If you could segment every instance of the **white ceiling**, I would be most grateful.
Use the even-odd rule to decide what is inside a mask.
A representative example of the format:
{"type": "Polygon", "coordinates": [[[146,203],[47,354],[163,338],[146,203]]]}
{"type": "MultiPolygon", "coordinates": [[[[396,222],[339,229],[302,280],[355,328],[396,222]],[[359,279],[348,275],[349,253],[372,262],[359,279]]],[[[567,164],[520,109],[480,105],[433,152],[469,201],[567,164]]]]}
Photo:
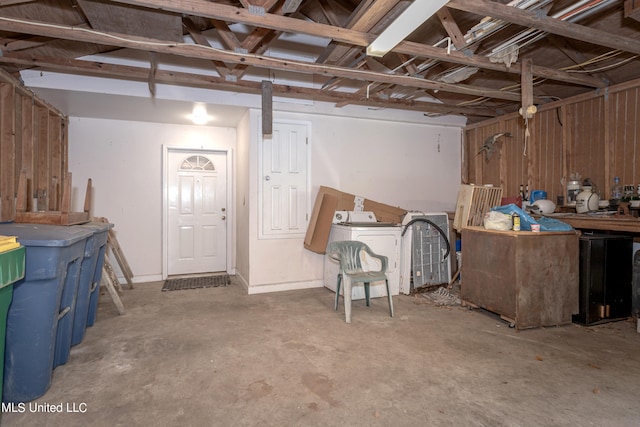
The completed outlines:
{"type": "MultiPolygon", "coordinates": [[[[44,88],[31,88],[37,95],[67,116],[75,117],[138,121],[189,125],[193,125],[190,116],[194,106],[193,102],[152,98],[63,90],[44,88]]],[[[206,125],[220,127],[236,127],[242,117],[246,112],[248,108],[233,106],[206,104],[210,120],[206,125]]]]}

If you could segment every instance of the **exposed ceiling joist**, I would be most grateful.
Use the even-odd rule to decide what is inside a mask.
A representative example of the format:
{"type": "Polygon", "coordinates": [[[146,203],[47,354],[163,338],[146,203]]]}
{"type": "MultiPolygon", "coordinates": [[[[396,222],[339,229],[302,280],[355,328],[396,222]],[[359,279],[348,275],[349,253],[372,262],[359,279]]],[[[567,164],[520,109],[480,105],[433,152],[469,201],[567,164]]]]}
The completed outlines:
{"type": "MultiPolygon", "coordinates": [[[[337,102],[347,102],[354,104],[381,108],[395,105],[399,108],[417,111],[425,111],[442,114],[459,114],[492,117],[498,113],[494,110],[484,108],[464,107],[455,107],[434,103],[419,101],[404,101],[400,99],[379,99],[375,98],[365,99],[356,94],[333,91],[326,91],[310,88],[304,88],[274,84],[273,89],[274,94],[296,98],[309,98],[320,101],[337,102]]],[[[145,68],[110,64],[92,61],[74,60],[55,58],[34,58],[14,53],[4,56],[0,56],[0,64],[17,64],[33,66],[48,70],[60,72],[71,72],[110,78],[135,79],[139,81],[147,81],[149,70],[145,68]]],[[[201,87],[211,89],[248,91],[252,93],[261,93],[261,83],[246,81],[229,82],[223,78],[198,74],[170,71],[157,70],[154,79],[156,84],[168,84],[201,87]]]]}
{"type": "MultiPolygon", "coordinates": [[[[203,35],[190,18],[186,17],[183,20],[183,24],[187,30],[194,42],[200,45],[206,46],[210,46],[207,38],[203,35]]],[[[226,77],[229,73],[227,66],[221,61],[215,61],[215,60],[211,62],[215,65],[216,70],[221,76],[226,77]]]]}
{"type": "Polygon", "coordinates": [[[448,8],[444,7],[437,12],[437,14],[443,27],[444,28],[456,49],[461,50],[465,47],[465,43],[464,36],[460,30],[448,8]]]}
{"type": "MultiPolygon", "coordinates": [[[[293,32],[332,39],[332,40],[363,47],[367,46],[375,39],[376,35],[348,29],[340,28],[325,24],[306,22],[301,20],[267,13],[262,16],[253,15],[244,9],[208,2],[204,0],[191,0],[178,3],[170,0],[113,0],[120,3],[195,15],[224,20],[273,29],[286,29],[293,32]]],[[[446,49],[432,47],[428,45],[411,42],[401,42],[393,51],[399,53],[437,59],[443,61],[517,74],[522,73],[518,64],[508,68],[501,64],[492,63],[489,59],[479,56],[469,56],[461,52],[452,52],[448,54],[446,49]]],[[[578,76],[557,70],[534,66],[534,76],[542,77],[597,88],[605,87],[606,83],[588,76],[578,76]]]]}
{"type": "Polygon", "coordinates": [[[292,71],[329,77],[339,77],[368,82],[379,82],[425,89],[514,101],[519,101],[520,94],[486,88],[481,88],[460,84],[452,84],[432,81],[416,77],[388,74],[364,70],[355,70],[344,67],[332,66],[239,53],[225,51],[204,47],[200,45],[181,44],[160,40],[115,34],[80,31],[72,27],[58,27],[44,26],[40,23],[22,20],[21,22],[5,21],[4,25],[12,31],[30,34],[36,34],[70,40],[79,40],[87,42],[162,53],[187,57],[239,64],[248,64],[256,67],[286,71],[292,71]]]}
{"type": "Polygon", "coordinates": [[[104,54],[120,63],[139,59],[143,65],[129,79],[148,83],[151,90],[161,83],[261,94],[257,82],[274,75],[274,95],[332,101],[337,107],[352,104],[397,108],[442,114],[464,114],[470,119],[519,110],[524,92],[534,105],[573,96],[640,78],[640,23],[629,16],[638,0],[617,1],[613,0],[528,0],[513,6],[505,0],[452,0],[376,63],[364,54],[366,47],[399,16],[412,0],[204,0],[77,0],[46,0],[32,1],[0,0],[0,65],[12,75],[29,68],[53,70],[64,73],[128,79],[125,69],[101,64],[92,67],[76,58],[104,54]],[[195,74],[178,74],[164,71],[167,66],[193,68],[195,74]],[[163,33],[164,20],[174,28],[170,36],[163,33]],[[523,90],[523,81],[532,90],[523,90]]]}
{"type": "Polygon", "coordinates": [[[627,37],[620,36],[613,33],[563,21],[533,11],[529,11],[507,6],[487,0],[451,0],[446,6],[455,9],[478,14],[482,16],[486,15],[519,25],[538,29],[549,33],[587,42],[600,46],[623,50],[631,53],[640,54],[640,41],[627,37]]]}

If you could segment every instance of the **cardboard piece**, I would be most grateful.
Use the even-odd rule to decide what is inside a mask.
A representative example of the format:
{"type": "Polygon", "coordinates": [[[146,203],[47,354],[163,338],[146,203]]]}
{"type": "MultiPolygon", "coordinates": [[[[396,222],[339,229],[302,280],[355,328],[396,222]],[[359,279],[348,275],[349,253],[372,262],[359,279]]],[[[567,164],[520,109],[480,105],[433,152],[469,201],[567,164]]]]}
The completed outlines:
{"type": "Polygon", "coordinates": [[[304,241],[304,247],[307,249],[317,253],[324,254],[327,246],[331,229],[333,217],[336,210],[349,211],[355,210],[355,205],[362,206],[362,210],[374,212],[378,221],[393,224],[400,224],[407,211],[403,209],[377,202],[347,193],[328,187],[321,186],[318,193],[304,241]]]}

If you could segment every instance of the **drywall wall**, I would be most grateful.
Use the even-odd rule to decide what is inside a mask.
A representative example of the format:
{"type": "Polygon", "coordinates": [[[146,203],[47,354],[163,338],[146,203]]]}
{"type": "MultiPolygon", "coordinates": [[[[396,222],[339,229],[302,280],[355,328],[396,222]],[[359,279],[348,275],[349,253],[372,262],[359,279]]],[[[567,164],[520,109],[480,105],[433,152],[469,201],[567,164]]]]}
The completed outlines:
{"type": "MultiPolygon", "coordinates": [[[[303,249],[303,238],[289,239],[258,239],[258,145],[261,139],[259,110],[253,110],[241,120],[238,128],[199,127],[101,119],[69,118],[69,168],[77,184],[93,178],[93,211],[96,216],[104,216],[113,222],[120,242],[138,281],[159,280],[162,274],[162,146],[218,149],[236,149],[234,180],[236,212],[232,213],[237,225],[237,234],[233,235],[238,274],[252,293],[322,286],[323,256],[303,249]]],[[[274,119],[311,123],[311,208],[319,185],[329,186],[374,200],[412,210],[442,211],[454,209],[460,174],[460,127],[347,118],[314,114],[276,113],[274,119]]],[[[74,185],[74,206],[81,206],[84,189],[74,185]]]]}
{"type": "Polygon", "coordinates": [[[234,149],[236,142],[236,128],[202,127],[99,119],[69,118],[69,169],[73,176],[73,207],[81,210],[87,178],[92,178],[93,190],[92,211],[94,215],[108,218],[114,225],[118,240],[134,273],[136,281],[160,280],[162,272],[162,221],[163,215],[162,162],[163,146],[204,149],[234,149]]]}
{"type": "Polygon", "coordinates": [[[236,232],[236,273],[241,282],[247,287],[249,286],[250,276],[250,177],[250,161],[249,157],[250,151],[250,114],[248,110],[239,123],[237,129],[237,139],[236,174],[237,178],[236,183],[236,208],[235,212],[237,229],[236,232]]]}
{"type": "MultiPolygon", "coordinates": [[[[369,120],[307,114],[275,113],[274,120],[297,121],[311,124],[311,170],[311,208],[320,185],[325,185],[377,201],[411,210],[438,211],[454,211],[460,181],[461,129],[456,127],[413,124],[390,121],[369,120]]],[[[324,257],[303,248],[303,238],[281,239],[262,239],[258,238],[259,218],[258,209],[259,201],[258,188],[260,181],[258,174],[259,146],[261,139],[259,110],[252,110],[250,120],[251,133],[249,155],[250,231],[247,242],[239,242],[238,246],[249,245],[251,268],[247,282],[250,293],[257,293],[322,286],[324,257]]]]}

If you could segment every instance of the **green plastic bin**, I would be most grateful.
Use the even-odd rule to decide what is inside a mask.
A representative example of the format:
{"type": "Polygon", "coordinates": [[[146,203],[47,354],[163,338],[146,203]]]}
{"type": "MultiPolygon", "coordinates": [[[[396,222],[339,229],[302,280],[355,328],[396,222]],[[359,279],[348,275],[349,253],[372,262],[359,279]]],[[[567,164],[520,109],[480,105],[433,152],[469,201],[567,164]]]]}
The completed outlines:
{"type": "MultiPolygon", "coordinates": [[[[25,248],[21,246],[6,252],[0,253],[0,366],[4,367],[6,329],[8,310],[12,300],[14,283],[24,278],[25,274],[25,248]]],[[[3,385],[3,377],[4,369],[0,369],[0,385],[3,385]]],[[[0,388],[0,398],[2,391],[0,388]]]]}

